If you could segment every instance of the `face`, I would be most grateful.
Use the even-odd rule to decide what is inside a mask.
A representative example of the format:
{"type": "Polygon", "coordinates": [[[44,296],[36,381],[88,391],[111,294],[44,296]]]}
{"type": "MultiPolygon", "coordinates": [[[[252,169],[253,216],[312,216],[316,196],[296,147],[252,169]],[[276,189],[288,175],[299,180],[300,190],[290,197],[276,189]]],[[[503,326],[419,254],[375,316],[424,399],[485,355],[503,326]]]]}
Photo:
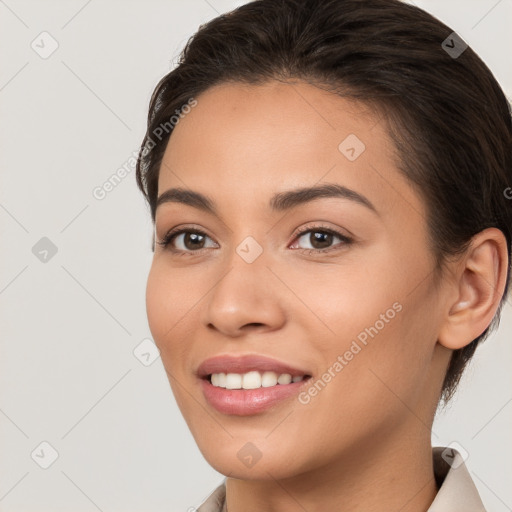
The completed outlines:
{"type": "Polygon", "coordinates": [[[156,240],[168,245],[157,244],[148,280],[146,302],[150,329],[161,355],[176,401],[203,455],[217,471],[241,479],[289,478],[389,449],[406,433],[430,438],[429,423],[448,359],[445,350],[436,341],[441,318],[442,290],[433,285],[434,258],[428,249],[425,204],[398,172],[396,157],[383,121],[367,107],[304,83],[287,84],[271,82],[261,85],[224,84],[205,91],[175,128],[165,152],[159,178],[158,193],[162,198],[156,212],[156,240]],[[171,189],[189,190],[195,194],[179,194],[171,189]]]}

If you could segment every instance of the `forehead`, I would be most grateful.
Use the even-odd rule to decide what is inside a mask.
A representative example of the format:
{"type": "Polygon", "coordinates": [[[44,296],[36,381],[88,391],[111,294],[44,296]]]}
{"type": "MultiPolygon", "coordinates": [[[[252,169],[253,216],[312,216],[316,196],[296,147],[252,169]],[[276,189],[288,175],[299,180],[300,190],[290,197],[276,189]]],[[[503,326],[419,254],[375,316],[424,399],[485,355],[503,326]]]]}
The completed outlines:
{"type": "Polygon", "coordinates": [[[284,83],[273,81],[260,85],[229,83],[212,87],[196,98],[198,104],[181,118],[170,137],[161,166],[158,191],[159,195],[170,187],[183,187],[200,191],[224,201],[233,201],[233,191],[239,203],[248,206],[258,201],[262,204],[277,191],[314,185],[323,181],[334,182],[362,192],[377,206],[383,209],[397,203],[397,194],[410,203],[419,203],[419,199],[398,172],[395,150],[380,115],[365,104],[326,91],[306,83],[284,83]]]}

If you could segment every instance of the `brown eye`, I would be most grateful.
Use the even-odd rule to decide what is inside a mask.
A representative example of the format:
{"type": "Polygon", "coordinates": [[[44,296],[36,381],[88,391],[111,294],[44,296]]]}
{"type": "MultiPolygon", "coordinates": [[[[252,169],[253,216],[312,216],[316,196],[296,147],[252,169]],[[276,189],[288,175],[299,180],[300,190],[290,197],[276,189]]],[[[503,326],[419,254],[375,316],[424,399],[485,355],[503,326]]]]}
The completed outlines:
{"type": "Polygon", "coordinates": [[[205,237],[198,233],[192,232],[183,233],[183,244],[186,249],[193,250],[199,249],[203,247],[205,241],[205,237]]]}
{"type": "Polygon", "coordinates": [[[310,235],[309,241],[313,248],[318,249],[322,249],[330,246],[331,242],[332,244],[333,235],[329,233],[316,231],[317,232],[311,232],[310,235]]]}
{"type": "Polygon", "coordinates": [[[351,238],[329,229],[322,229],[313,227],[302,231],[296,235],[296,241],[292,247],[303,251],[308,251],[309,254],[326,252],[337,249],[340,247],[348,245],[353,241],[351,238]]]}
{"type": "Polygon", "coordinates": [[[210,243],[210,245],[205,244],[209,240],[213,242],[209,236],[202,232],[197,230],[183,229],[181,230],[169,232],[163,239],[163,240],[157,243],[165,248],[169,248],[172,252],[181,253],[189,253],[198,252],[203,249],[209,247],[216,247],[215,243],[210,243]]]}

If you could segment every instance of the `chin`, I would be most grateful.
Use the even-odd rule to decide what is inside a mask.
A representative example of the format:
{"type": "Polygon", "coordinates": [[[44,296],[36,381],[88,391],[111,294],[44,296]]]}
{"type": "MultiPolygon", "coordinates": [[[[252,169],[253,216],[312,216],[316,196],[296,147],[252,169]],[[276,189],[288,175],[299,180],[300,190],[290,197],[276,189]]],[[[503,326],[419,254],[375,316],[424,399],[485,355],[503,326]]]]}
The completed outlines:
{"type": "Polygon", "coordinates": [[[265,481],[280,480],[295,476],[298,473],[293,471],[293,468],[283,466],[283,461],[271,460],[264,461],[261,459],[251,467],[247,467],[236,458],[222,459],[218,457],[214,457],[207,461],[216,471],[228,477],[243,480],[265,481]]]}
{"type": "Polygon", "coordinates": [[[302,472],[290,465],[290,457],[283,454],[277,453],[276,449],[267,443],[267,447],[259,449],[256,444],[243,440],[231,439],[221,446],[216,444],[215,448],[209,447],[202,447],[198,444],[200,450],[208,464],[218,472],[226,476],[243,480],[264,480],[285,479],[302,472]]]}

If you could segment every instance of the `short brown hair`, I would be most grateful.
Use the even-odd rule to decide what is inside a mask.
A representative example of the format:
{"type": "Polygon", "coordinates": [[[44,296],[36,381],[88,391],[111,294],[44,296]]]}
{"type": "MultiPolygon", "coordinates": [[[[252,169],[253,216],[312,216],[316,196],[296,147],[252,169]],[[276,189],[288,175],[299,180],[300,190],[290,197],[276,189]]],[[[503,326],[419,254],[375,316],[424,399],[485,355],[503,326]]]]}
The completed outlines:
{"type": "MultiPolygon", "coordinates": [[[[336,93],[376,105],[386,121],[400,158],[399,169],[425,200],[431,251],[435,254],[437,276],[449,257],[464,252],[475,234],[488,227],[499,228],[506,236],[509,262],[511,250],[512,200],[506,193],[512,183],[512,129],[510,104],[490,70],[471,48],[466,48],[449,27],[419,8],[394,0],[256,0],[203,24],[187,43],[175,68],[158,83],[150,101],[147,130],[139,154],[136,173],[137,183],[149,204],[154,223],[160,166],[172,128],[155,142],[153,134],[190,100],[214,85],[229,82],[256,84],[272,80],[303,80],[336,93]],[[459,51],[455,53],[446,50],[454,47],[459,51]]],[[[451,399],[466,365],[477,347],[498,324],[510,282],[509,264],[505,291],[494,319],[482,334],[462,349],[454,350],[443,384],[441,397],[446,403],[451,399]]]]}

